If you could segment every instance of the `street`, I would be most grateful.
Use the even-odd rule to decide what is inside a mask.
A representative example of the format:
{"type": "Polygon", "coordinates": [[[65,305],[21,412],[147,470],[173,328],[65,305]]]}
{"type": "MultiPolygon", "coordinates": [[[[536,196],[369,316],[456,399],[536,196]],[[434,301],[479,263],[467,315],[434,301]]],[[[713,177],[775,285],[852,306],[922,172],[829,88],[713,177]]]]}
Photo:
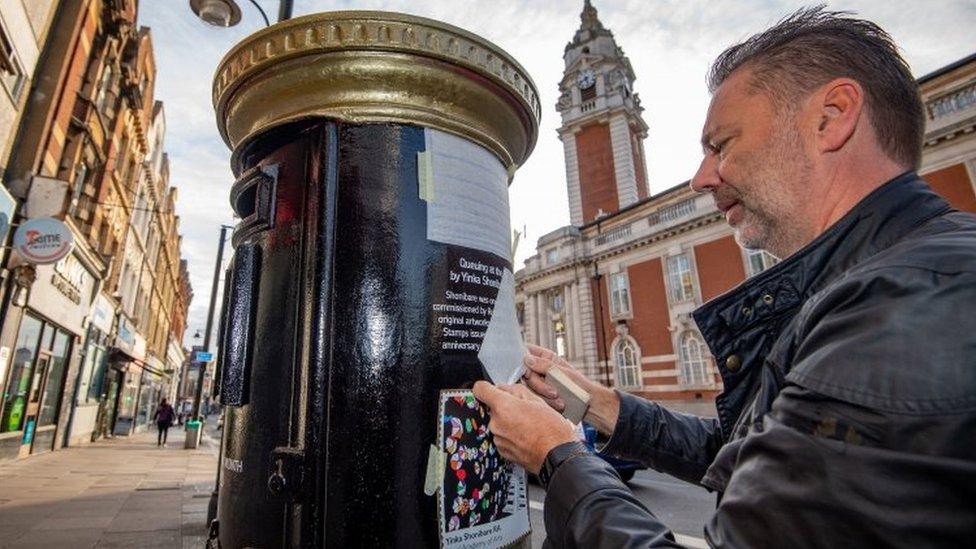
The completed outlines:
{"type": "MultiPolygon", "coordinates": [[[[704,489],[651,470],[638,471],[628,484],[640,501],[649,509],[675,533],[677,541],[690,548],[703,548],[708,547],[702,538],[703,526],[714,510],[715,504],[715,496],[704,489]]],[[[544,490],[538,485],[530,484],[529,490],[530,504],[530,517],[532,529],[532,547],[541,547],[546,536],[543,521],[543,504],[545,496],[544,490]]]]}

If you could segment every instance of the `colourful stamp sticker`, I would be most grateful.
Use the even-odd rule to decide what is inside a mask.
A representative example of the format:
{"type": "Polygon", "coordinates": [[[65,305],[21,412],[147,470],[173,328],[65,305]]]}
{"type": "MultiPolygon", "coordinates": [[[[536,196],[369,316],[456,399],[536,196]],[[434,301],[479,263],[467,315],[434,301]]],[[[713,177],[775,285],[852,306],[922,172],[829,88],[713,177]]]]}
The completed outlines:
{"type": "Polygon", "coordinates": [[[442,391],[440,401],[439,434],[439,447],[443,453],[440,489],[438,501],[442,547],[467,547],[472,540],[479,540],[479,547],[501,547],[529,534],[528,513],[524,471],[500,459],[490,429],[490,419],[487,409],[478,402],[469,391],[442,391]]]}

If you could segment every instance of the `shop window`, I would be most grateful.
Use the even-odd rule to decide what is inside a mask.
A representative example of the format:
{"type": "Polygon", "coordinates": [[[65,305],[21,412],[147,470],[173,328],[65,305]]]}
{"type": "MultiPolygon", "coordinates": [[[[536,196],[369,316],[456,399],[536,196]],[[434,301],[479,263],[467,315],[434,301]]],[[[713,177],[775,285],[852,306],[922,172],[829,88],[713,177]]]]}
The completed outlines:
{"type": "Polygon", "coordinates": [[[86,367],[88,374],[87,385],[84,389],[84,394],[80,390],[78,394],[83,394],[84,401],[89,403],[98,401],[101,397],[102,388],[108,364],[105,348],[101,346],[92,346],[89,351],[86,361],[90,363],[86,367]]]}
{"type": "Polygon", "coordinates": [[[687,254],[683,254],[674,255],[667,258],[667,265],[669,289],[669,294],[672,302],[679,302],[693,299],[695,294],[694,284],[691,263],[687,254]]]}
{"type": "Polygon", "coordinates": [[[683,334],[680,343],[681,375],[681,381],[687,385],[706,385],[712,383],[708,375],[708,365],[707,360],[708,354],[704,344],[696,333],[690,331],[683,334]]]}
{"type": "Polygon", "coordinates": [[[763,250],[746,250],[747,254],[749,276],[753,276],[760,273],[778,263],[779,261],[776,257],[763,250]]]}
{"type": "Polygon", "coordinates": [[[611,274],[609,278],[610,292],[610,307],[612,316],[619,316],[631,313],[631,307],[629,289],[629,279],[626,271],[623,272],[611,274]]]}
{"type": "Polygon", "coordinates": [[[22,429],[27,402],[33,376],[34,362],[42,329],[41,321],[27,314],[22,320],[12,359],[12,368],[5,387],[3,411],[0,420],[0,432],[18,431],[22,429]]]}
{"type": "Polygon", "coordinates": [[[56,423],[68,361],[70,348],[70,335],[60,330],[52,330],[55,334],[53,344],[52,355],[41,401],[38,418],[38,426],[44,426],[56,423]]]}
{"type": "Polygon", "coordinates": [[[639,387],[641,384],[639,354],[635,344],[628,338],[619,341],[614,348],[614,361],[617,373],[617,380],[618,386],[625,387],[639,387]]]}

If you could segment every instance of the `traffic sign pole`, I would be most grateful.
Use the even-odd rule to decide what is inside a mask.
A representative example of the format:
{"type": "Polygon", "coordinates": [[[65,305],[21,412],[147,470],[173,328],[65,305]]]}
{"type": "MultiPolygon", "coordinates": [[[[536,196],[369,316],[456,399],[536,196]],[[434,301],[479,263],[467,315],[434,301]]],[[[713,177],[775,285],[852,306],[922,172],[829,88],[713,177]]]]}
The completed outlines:
{"type": "MultiPolygon", "coordinates": [[[[216,297],[227,229],[233,228],[222,224],[221,229],[210,300],[203,345],[205,350],[205,354],[209,354],[209,347],[216,301],[216,297]]],[[[205,374],[208,362],[200,361],[199,352],[196,360],[199,365],[199,374],[193,407],[193,417],[201,420],[200,408],[205,374]]]]}

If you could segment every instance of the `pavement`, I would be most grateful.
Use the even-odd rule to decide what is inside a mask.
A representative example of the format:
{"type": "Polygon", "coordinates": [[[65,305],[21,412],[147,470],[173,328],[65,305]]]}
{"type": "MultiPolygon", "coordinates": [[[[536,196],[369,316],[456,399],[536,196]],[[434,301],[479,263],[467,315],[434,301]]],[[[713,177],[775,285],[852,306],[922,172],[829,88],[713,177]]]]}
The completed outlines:
{"type": "MultiPolygon", "coordinates": [[[[197,450],[183,450],[183,428],[172,427],[167,447],[157,447],[155,430],[128,437],[118,437],[12,462],[0,462],[0,548],[205,548],[207,534],[206,513],[217,465],[217,432],[212,429],[217,421],[209,421],[203,441],[197,450]]],[[[694,549],[708,547],[701,537],[704,523],[714,511],[715,496],[701,488],[649,470],[639,472],[629,484],[635,495],[667,525],[672,528],[679,543],[694,549]]],[[[529,486],[532,547],[541,547],[545,536],[543,521],[544,490],[535,485],[529,486]]]]}
{"type": "Polygon", "coordinates": [[[183,450],[184,430],[176,425],[169,432],[167,447],[157,447],[155,430],[127,437],[118,437],[12,462],[0,462],[0,547],[33,548],[131,548],[201,548],[205,546],[207,533],[206,514],[217,468],[217,442],[206,434],[202,444],[195,450],[183,450]]]}

